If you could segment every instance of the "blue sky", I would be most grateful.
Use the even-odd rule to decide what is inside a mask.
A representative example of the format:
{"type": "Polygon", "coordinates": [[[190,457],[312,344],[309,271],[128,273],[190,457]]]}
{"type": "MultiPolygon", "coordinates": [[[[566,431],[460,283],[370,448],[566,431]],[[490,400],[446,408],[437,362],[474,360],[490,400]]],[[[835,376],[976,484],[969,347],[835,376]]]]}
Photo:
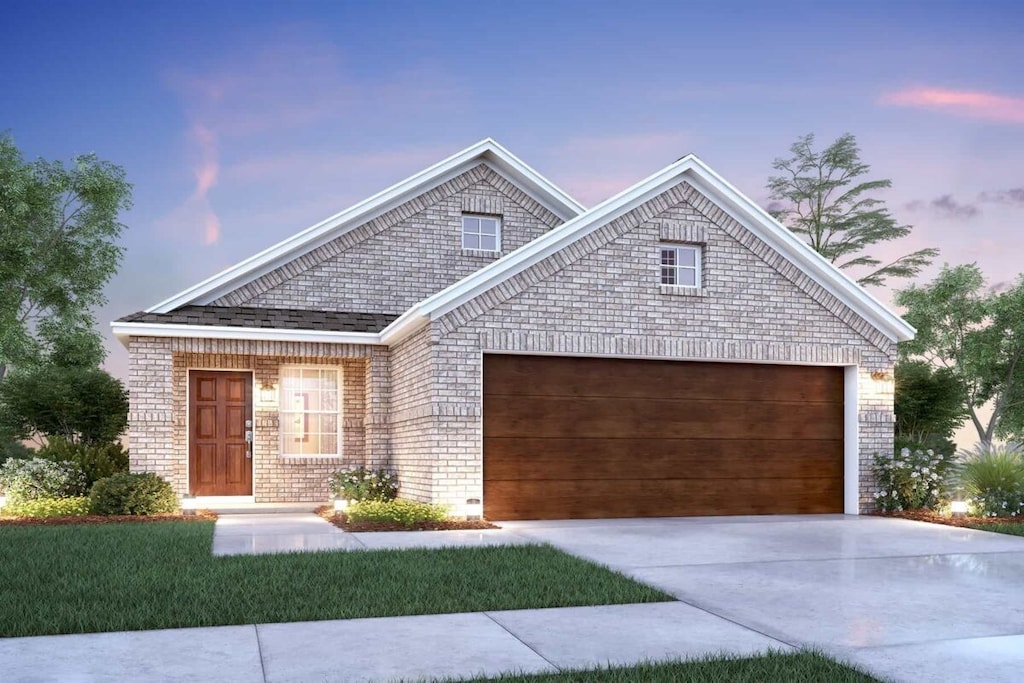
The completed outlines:
{"type": "MultiPolygon", "coordinates": [[[[492,2],[25,2],[6,0],[0,31],[0,130],[9,130],[26,155],[65,159],[90,150],[125,167],[135,187],[135,208],[126,216],[125,263],[110,286],[101,321],[139,310],[481,139],[491,136],[589,206],[690,152],[694,152],[750,196],[763,203],[770,164],[801,134],[814,131],[824,143],[847,131],[856,135],[875,174],[894,180],[886,201],[899,219],[916,227],[911,239],[879,250],[884,257],[929,245],[942,248],[941,263],[978,262],[997,283],[1017,276],[1024,251],[1024,5],[1014,2],[720,2],[708,3],[492,2]]],[[[111,340],[108,368],[123,376],[127,355],[111,340]]]]}

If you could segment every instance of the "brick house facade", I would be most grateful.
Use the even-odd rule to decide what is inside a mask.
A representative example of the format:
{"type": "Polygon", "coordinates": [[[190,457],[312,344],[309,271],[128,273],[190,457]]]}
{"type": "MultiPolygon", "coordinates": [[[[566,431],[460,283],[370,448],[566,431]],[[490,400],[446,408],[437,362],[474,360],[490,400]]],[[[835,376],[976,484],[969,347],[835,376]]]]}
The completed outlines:
{"type": "Polygon", "coordinates": [[[132,469],[161,473],[184,495],[190,488],[189,370],[244,370],[253,376],[252,500],[263,502],[326,500],[326,476],[343,465],[387,466],[398,472],[402,497],[448,504],[457,515],[474,499],[488,503],[484,490],[484,359],[489,353],[568,357],[649,359],[843,368],[841,509],[851,514],[871,508],[871,455],[893,448],[893,367],[897,341],[911,337],[913,330],[796,239],[694,157],[686,157],[611,201],[587,211],[490,139],[468,149],[360,205],[145,312],[115,321],[114,330],[130,349],[130,429],[132,469]],[[339,446],[331,453],[283,455],[284,420],[295,428],[281,384],[281,367],[340,367],[339,446]],[[688,245],[699,250],[699,281],[694,288],[661,284],[658,245],[688,245]],[[496,216],[500,221],[500,251],[462,249],[462,215],[496,216]],[[238,322],[222,312],[239,308],[280,311],[292,324],[238,322]],[[330,323],[302,324],[304,314],[342,311],[330,323]],[[387,314],[378,323],[346,319],[348,314],[387,314]],[[219,324],[195,323],[212,314],[219,324]]]}

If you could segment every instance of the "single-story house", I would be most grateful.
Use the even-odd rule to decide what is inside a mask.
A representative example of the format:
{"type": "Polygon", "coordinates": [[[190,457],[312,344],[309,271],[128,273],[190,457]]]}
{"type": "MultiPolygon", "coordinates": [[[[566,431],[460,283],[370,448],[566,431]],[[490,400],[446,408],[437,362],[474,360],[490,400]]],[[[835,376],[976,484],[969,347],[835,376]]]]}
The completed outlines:
{"type": "Polygon", "coordinates": [[[912,338],[913,329],[696,157],[688,155],[589,210],[489,138],[146,310],[115,321],[112,329],[129,350],[131,469],[163,475],[178,492],[213,501],[288,502],[327,500],[327,476],[345,465],[387,466],[397,472],[402,497],[448,504],[455,515],[480,503],[490,519],[862,512],[872,505],[871,455],[893,448],[893,369],[897,342],[912,338]]]}

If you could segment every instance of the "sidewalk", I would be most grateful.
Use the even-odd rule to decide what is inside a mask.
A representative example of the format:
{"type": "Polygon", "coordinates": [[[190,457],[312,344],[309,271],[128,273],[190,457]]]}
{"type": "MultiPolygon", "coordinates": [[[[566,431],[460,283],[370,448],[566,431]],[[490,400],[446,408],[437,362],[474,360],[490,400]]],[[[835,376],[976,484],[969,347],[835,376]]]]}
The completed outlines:
{"type": "Polygon", "coordinates": [[[278,682],[293,681],[380,681],[433,679],[451,677],[494,676],[504,672],[536,673],[656,660],[692,658],[712,653],[753,656],[768,649],[789,650],[790,646],[681,602],[562,608],[181,629],[0,639],[0,679],[7,681],[130,681],[137,683],[164,681],[278,682]]]}

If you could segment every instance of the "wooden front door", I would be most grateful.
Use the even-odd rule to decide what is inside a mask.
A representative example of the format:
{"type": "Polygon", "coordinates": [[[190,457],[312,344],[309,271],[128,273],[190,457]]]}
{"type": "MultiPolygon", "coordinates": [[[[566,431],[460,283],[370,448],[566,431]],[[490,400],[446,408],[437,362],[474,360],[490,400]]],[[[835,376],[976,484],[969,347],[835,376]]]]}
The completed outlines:
{"type": "Polygon", "coordinates": [[[623,359],[484,355],[483,474],[485,516],[496,520],[843,512],[844,380],[843,368],[623,359]]]}
{"type": "Polygon", "coordinates": [[[247,432],[252,432],[252,374],[246,372],[192,370],[189,374],[189,466],[190,493],[199,496],[252,496],[252,443],[246,439],[247,432]]]}

